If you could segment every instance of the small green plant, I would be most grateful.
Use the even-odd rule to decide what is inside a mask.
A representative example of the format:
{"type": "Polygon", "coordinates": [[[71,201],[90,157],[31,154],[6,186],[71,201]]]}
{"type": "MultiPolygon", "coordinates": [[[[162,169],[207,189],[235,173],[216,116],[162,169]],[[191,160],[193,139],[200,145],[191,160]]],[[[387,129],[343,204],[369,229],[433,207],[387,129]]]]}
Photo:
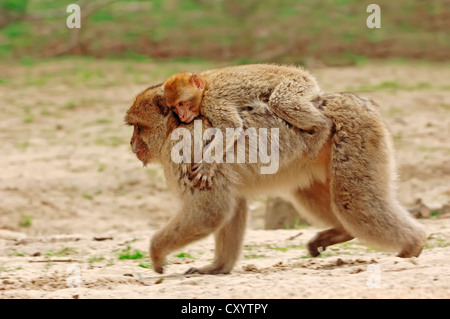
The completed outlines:
{"type": "Polygon", "coordinates": [[[72,255],[77,253],[77,251],[75,248],[65,247],[59,250],[55,251],[54,250],[50,250],[44,255],[47,257],[65,257],[69,255],[72,255]]]}
{"type": "Polygon", "coordinates": [[[15,268],[8,268],[1,266],[0,267],[0,273],[3,272],[11,272],[17,270],[21,270],[22,268],[23,267],[19,266],[15,268]]]}
{"type": "Polygon", "coordinates": [[[64,109],[75,109],[77,105],[75,102],[69,102],[65,103],[62,107],[64,109]]]}
{"type": "Polygon", "coordinates": [[[440,211],[434,210],[433,209],[430,213],[430,218],[436,218],[440,215],[439,212],[440,211]]]}
{"type": "Polygon", "coordinates": [[[143,261],[139,263],[138,266],[142,268],[148,269],[152,269],[152,263],[149,261],[143,261]]]}
{"type": "Polygon", "coordinates": [[[283,252],[285,252],[291,249],[305,249],[305,245],[301,245],[301,244],[299,245],[290,245],[283,247],[274,246],[270,246],[267,248],[283,252]]]}
{"type": "Polygon", "coordinates": [[[182,258],[194,258],[193,256],[188,253],[180,252],[182,253],[180,253],[176,255],[175,256],[175,257],[182,258]]]}
{"type": "Polygon", "coordinates": [[[144,257],[145,256],[145,252],[137,249],[132,250],[131,246],[128,245],[128,246],[121,251],[119,253],[118,258],[119,260],[128,259],[139,259],[144,257]]]}
{"type": "Polygon", "coordinates": [[[105,258],[100,256],[95,256],[88,259],[88,261],[89,264],[92,264],[96,262],[100,262],[104,260],[105,260],[105,258]]]}
{"type": "Polygon", "coordinates": [[[20,150],[26,150],[30,145],[31,147],[31,143],[28,141],[22,141],[24,142],[19,142],[15,143],[15,147],[19,149],[20,150]]]}
{"type": "Polygon", "coordinates": [[[244,258],[246,259],[250,259],[263,258],[267,256],[263,254],[247,254],[249,255],[244,255],[244,258]]]}
{"type": "Polygon", "coordinates": [[[24,215],[23,217],[22,215],[22,221],[20,222],[20,226],[25,227],[30,227],[32,223],[32,217],[28,215],[24,215]]]}
{"type": "Polygon", "coordinates": [[[89,200],[93,200],[93,196],[89,194],[85,193],[83,193],[82,196],[83,198],[89,200]]]}

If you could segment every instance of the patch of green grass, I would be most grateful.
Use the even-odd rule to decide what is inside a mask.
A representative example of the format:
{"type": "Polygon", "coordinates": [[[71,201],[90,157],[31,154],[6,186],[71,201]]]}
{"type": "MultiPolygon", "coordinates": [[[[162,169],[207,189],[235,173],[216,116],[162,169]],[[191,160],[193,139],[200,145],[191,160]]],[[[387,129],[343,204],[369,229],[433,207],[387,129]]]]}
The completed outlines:
{"type": "Polygon", "coordinates": [[[56,251],[54,250],[50,250],[46,253],[45,254],[46,257],[65,257],[69,255],[72,255],[77,253],[77,250],[74,248],[69,247],[65,247],[56,251]]]}
{"type": "Polygon", "coordinates": [[[24,57],[20,60],[20,64],[23,66],[32,66],[36,64],[36,61],[30,57],[24,56],[26,57],[24,57]]]}
{"type": "Polygon", "coordinates": [[[28,114],[28,115],[24,117],[23,121],[26,125],[27,124],[34,122],[34,117],[30,114],[28,114]]]}
{"type": "Polygon", "coordinates": [[[443,103],[442,102],[439,106],[445,110],[448,111],[450,111],[450,104],[443,103]]]}
{"type": "Polygon", "coordinates": [[[9,256],[26,257],[25,256],[25,254],[23,253],[19,253],[18,251],[14,251],[14,252],[8,255],[9,256]]]}
{"type": "Polygon", "coordinates": [[[30,227],[32,223],[32,217],[28,215],[24,215],[23,217],[22,215],[22,219],[20,223],[20,226],[25,227],[30,227]]]}
{"type": "Polygon", "coordinates": [[[350,61],[353,65],[358,66],[363,66],[370,62],[370,58],[369,58],[365,56],[357,55],[353,53],[349,52],[345,52],[342,54],[344,58],[350,61]]]}
{"type": "Polygon", "coordinates": [[[359,87],[359,90],[366,91],[370,91],[389,90],[397,90],[401,87],[399,83],[395,81],[385,81],[378,84],[370,86],[363,86],[359,87]]]}
{"type": "Polygon", "coordinates": [[[447,240],[443,238],[439,237],[434,237],[436,238],[427,239],[425,244],[424,249],[430,249],[439,247],[441,248],[450,246],[450,242],[447,240]]]}
{"type": "Polygon", "coordinates": [[[92,257],[88,259],[88,263],[91,264],[105,260],[105,258],[100,256],[96,256],[92,257]]]}
{"type": "Polygon", "coordinates": [[[393,108],[389,108],[388,112],[387,110],[387,115],[392,116],[398,115],[402,113],[404,111],[401,108],[397,107],[391,107],[393,108]]]}
{"type": "Polygon", "coordinates": [[[75,102],[71,101],[69,102],[67,102],[64,104],[62,106],[63,109],[75,109],[77,105],[75,102]]]}
{"type": "Polygon", "coordinates": [[[102,139],[97,139],[95,142],[96,145],[101,146],[110,146],[115,147],[123,145],[124,145],[128,142],[122,138],[114,136],[110,136],[110,137],[102,139]]]}
{"type": "Polygon", "coordinates": [[[124,58],[137,62],[148,63],[151,61],[151,57],[150,57],[146,55],[139,54],[135,52],[131,51],[125,51],[123,55],[124,55],[124,58]]]}
{"type": "Polygon", "coordinates": [[[243,256],[245,257],[243,258],[248,259],[250,259],[263,258],[267,256],[263,254],[248,254],[243,256]]]}
{"type": "Polygon", "coordinates": [[[286,229],[305,229],[309,227],[310,225],[306,223],[303,223],[299,217],[297,217],[294,222],[294,223],[293,227],[290,227],[290,225],[286,225],[285,228],[286,229]]]}
{"type": "Polygon", "coordinates": [[[34,117],[31,111],[31,108],[27,106],[24,109],[24,115],[23,122],[26,124],[34,122],[34,117]]]}
{"type": "Polygon", "coordinates": [[[401,90],[406,91],[410,91],[427,89],[432,88],[431,84],[427,82],[419,82],[415,84],[411,85],[405,85],[400,83],[396,81],[384,81],[378,84],[370,85],[362,85],[358,87],[352,87],[348,89],[348,91],[361,92],[385,91],[389,91],[393,92],[401,90]]]}
{"type": "Polygon", "coordinates": [[[274,246],[270,246],[267,248],[283,252],[285,252],[291,249],[305,249],[306,247],[306,246],[301,244],[297,245],[293,244],[295,245],[290,245],[283,247],[274,246]]]}
{"type": "Polygon", "coordinates": [[[436,210],[432,210],[430,213],[430,218],[436,218],[440,215],[439,211],[436,210]]]}
{"type": "Polygon", "coordinates": [[[152,263],[149,261],[143,261],[139,263],[138,266],[142,268],[148,269],[152,269],[152,263]]]}
{"type": "Polygon", "coordinates": [[[99,10],[90,16],[89,19],[90,20],[96,23],[100,23],[114,21],[114,19],[113,15],[109,12],[105,10],[99,10]]]}
{"type": "Polygon", "coordinates": [[[442,148],[438,147],[432,147],[421,145],[417,147],[416,150],[420,152],[433,152],[442,150],[442,148]]]}
{"type": "Polygon", "coordinates": [[[194,258],[191,254],[182,252],[181,253],[174,255],[174,257],[183,258],[190,258],[194,259],[194,258]]]}
{"type": "Polygon", "coordinates": [[[109,119],[106,119],[102,118],[104,119],[99,119],[94,122],[96,124],[109,124],[113,122],[109,119]]]}
{"type": "Polygon", "coordinates": [[[1,266],[0,267],[0,273],[3,272],[10,272],[23,269],[21,266],[19,266],[15,268],[8,268],[1,266]]]}
{"type": "Polygon", "coordinates": [[[32,145],[31,144],[29,141],[22,141],[24,142],[19,142],[15,143],[16,148],[17,148],[21,150],[25,150],[32,145]]]}
{"type": "Polygon", "coordinates": [[[144,257],[145,256],[145,252],[137,249],[132,250],[131,246],[128,245],[128,246],[121,251],[119,252],[118,257],[119,260],[130,259],[139,259],[144,257]]]}
{"type": "Polygon", "coordinates": [[[83,193],[82,196],[83,198],[89,200],[93,200],[94,197],[92,195],[85,193],[83,193]]]}
{"type": "Polygon", "coordinates": [[[30,24],[26,22],[15,22],[17,23],[12,23],[7,25],[3,28],[2,29],[2,34],[12,39],[16,38],[16,39],[21,37],[28,36],[30,32],[30,24]]]}

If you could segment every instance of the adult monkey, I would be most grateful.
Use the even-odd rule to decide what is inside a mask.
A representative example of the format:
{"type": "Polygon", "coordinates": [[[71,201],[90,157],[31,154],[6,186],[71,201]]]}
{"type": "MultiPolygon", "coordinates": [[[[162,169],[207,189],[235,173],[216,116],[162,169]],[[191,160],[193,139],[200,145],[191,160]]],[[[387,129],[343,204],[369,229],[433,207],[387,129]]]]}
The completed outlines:
{"type": "MultiPolygon", "coordinates": [[[[184,127],[193,132],[194,124],[181,124],[168,108],[165,102],[161,86],[152,86],[138,95],[126,115],[125,122],[134,127],[131,143],[132,150],[143,163],[158,162],[162,164],[168,184],[177,194],[183,205],[181,211],[164,227],[153,236],[150,247],[150,254],[155,272],[162,273],[164,259],[171,252],[212,233],[215,235],[215,256],[212,264],[199,268],[191,268],[186,273],[218,274],[230,272],[239,256],[244,234],[247,211],[245,196],[266,191],[273,193],[275,188],[291,194],[295,204],[308,208],[309,212],[305,218],[315,225],[331,228],[321,232],[308,242],[309,253],[313,256],[319,256],[319,249],[357,237],[363,241],[384,249],[398,251],[398,257],[410,257],[419,255],[424,245],[425,231],[399,204],[395,196],[394,179],[394,157],[390,136],[378,111],[372,102],[349,93],[324,94],[311,100],[334,124],[325,143],[315,146],[319,155],[314,159],[303,156],[299,150],[311,149],[315,145],[304,145],[309,133],[295,130],[272,113],[265,103],[259,101],[242,106],[242,114],[245,119],[244,127],[279,128],[280,167],[277,173],[270,175],[260,175],[261,163],[229,164],[225,163],[218,165],[214,183],[209,190],[199,190],[190,185],[188,164],[176,164],[171,159],[171,149],[179,142],[171,139],[171,134],[176,127],[184,127]]],[[[203,119],[202,126],[206,129],[210,125],[203,119]]]]}

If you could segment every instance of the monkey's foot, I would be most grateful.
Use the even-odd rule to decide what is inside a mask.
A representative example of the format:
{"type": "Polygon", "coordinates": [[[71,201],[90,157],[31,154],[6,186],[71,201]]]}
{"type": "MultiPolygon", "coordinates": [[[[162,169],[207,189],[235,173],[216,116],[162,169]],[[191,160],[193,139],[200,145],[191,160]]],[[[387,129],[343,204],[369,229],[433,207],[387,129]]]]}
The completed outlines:
{"type": "Polygon", "coordinates": [[[205,188],[210,189],[212,186],[212,178],[214,174],[215,168],[215,164],[213,163],[205,163],[202,161],[194,164],[191,169],[191,173],[189,177],[191,179],[193,179],[193,186],[196,187],[198,186],[200,190],[204,190],[205,188]]]}
{"type": "Polygon", "coordinates": [[[320,252],[325,251],[327,247],[337,243],[340,243],[348,241],[355,238],[342,229],[330,229],[318,233],[309,241],[307,245],[309,253],[312,257],[316,257],[320,255],[320,252]]]}

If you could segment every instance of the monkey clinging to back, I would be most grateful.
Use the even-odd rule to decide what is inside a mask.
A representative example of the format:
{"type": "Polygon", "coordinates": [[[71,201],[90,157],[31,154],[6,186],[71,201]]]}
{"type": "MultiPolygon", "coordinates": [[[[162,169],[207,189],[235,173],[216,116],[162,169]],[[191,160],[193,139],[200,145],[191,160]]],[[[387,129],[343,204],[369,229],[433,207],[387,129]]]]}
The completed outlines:
{"type": "MultiPolygon", "coordinates": [[[[308,99],[318,95],[321,91],[315,79],[306,70],[296,67],[259,64],[251,65],[235,66],[208,71],[198,74],[185,72],[173,75],[167,79],[164,85],[164,94],[166,102],[170,109],[176,113],[181,122],[188,123],[194,120],[197,116],[202,115],[208,119],[213,127],[223,130],[227,128],[243,128],[243,121],[240,110],[244,105],[259,101],[266,102],[276,115],[291,125],[309,133],[314,139],[325,141],[330,124],[330,120],[323,115],[308,99]]],[[[201,162],[194,165],[191,177],[195,177],[194,185],[200,184],[201,189],[211,185],[211,179],[218,164],[201,162]]],[[[318,154],[308,151],[307,157],[314,157],[318,154]]],[[[215,147],[216,138],[207,147],[215,147]]],[[[230,144],[230,148],[235,146],[230,144]]]]}

